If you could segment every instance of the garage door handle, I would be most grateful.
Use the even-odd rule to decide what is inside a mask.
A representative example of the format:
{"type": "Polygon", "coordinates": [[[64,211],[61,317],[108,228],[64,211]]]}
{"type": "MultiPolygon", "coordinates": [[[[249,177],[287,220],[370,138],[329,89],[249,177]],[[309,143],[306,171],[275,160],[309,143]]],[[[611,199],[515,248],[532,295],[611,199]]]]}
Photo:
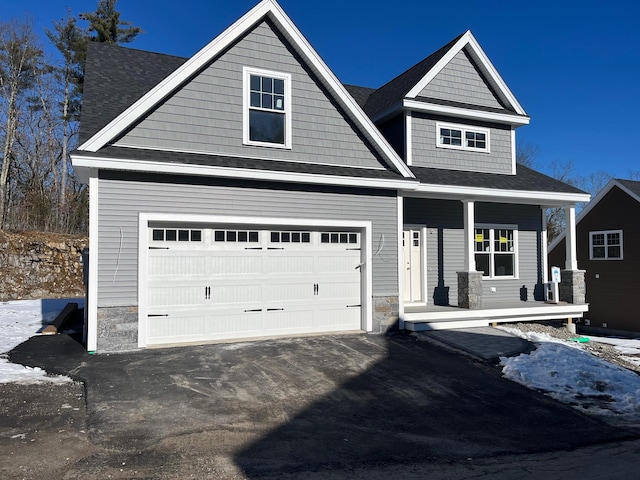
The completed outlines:
{"type": "Polygon", "coordinates": [[[284,248],[282,247],[269,247],[266,249],[271,250],[284,250],[284,248]]]}
{"type": "Polygon", "coordinates": [[[262,250],[262,247],[245,247],[245,250],[262,250]]]}
{"type": "Polygon", "coordinates": [[[360,305],[348,305],[345,307],[350,308],[354,308],[358,307],[358,308],[362,306],[360,305]]]}
{"type": "Polygon", "coordinates": [[[260,312],[263,310],[261,309],[248,309],[244,310],[244,312],[260,312]]]}
{"type": "Polygon", "coordinates": [[[161,247],[153,246],[149,246],[150,251],[152,249],[167,249],[168,251],[169,247],[161,247]]]}
{"type": "Polygon", "coordinates": [[[148,317],[167,317],[170,315],[166,314],[148,314],[148,317]]]}
{"type": "Polygon", "coordinates": [[[270,311],[282,311],[285,309],[283,308],[269,308],[267,309],[268,313],[270,311]]]}

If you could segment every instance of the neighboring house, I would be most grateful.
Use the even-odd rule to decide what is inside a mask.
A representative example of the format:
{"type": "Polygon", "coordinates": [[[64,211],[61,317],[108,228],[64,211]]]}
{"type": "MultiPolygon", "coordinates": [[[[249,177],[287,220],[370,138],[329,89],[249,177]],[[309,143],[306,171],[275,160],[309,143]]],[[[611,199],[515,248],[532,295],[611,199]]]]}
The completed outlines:
{"type": "MultiPolygon", "coordinates": [[[[640,316],[638,306],[638,297],[640,290],[640,247],[640,181],[612,179],[579,214],[576,219],[578,268],[586,270],[586,300],[589,305],[589,311],[584,320],[582,330],[597,333],[620,334],[627,332],[640,332],[640,316]]],[[[554,265],[564,265],[566,239],[564,234],[553,241],[549,248],[549,262],[554,265]]]]}
{"type": "Polygon", "coordinates": [[[378,90],[342,85],[275,1],[264,0],[189,60],[109,45],[90,44],[87,61],[79,148],[71,155],[75,169],[88,181],[90,196],[90,241],[87,337],[88,350],[111,351],[158,345],[349,330],[383,332],[393,328],[413,330],[483,324],[499,321],[578,317],[586,310],[577,267],[570,260],[564,278],[575,285],[564,305],[550,305],[540,302],[547,269],[545,208],[564,207],[573,215],[576,203],[590,199],[586,193],[515,163],[515,130],[530,120],[469,31],[378,90]]]}

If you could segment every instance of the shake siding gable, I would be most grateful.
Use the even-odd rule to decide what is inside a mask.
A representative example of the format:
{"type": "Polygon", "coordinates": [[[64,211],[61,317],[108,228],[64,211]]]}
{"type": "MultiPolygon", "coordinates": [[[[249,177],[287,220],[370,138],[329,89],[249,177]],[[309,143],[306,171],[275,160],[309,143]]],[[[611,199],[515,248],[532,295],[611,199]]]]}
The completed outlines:
{"type": "Polygon", "coordinates": [[[138,241],[138,219],[141,212],[148,213],[266,217],[273,218],[302,219],[372,221],[374,251],[380,249],[373,261],[373,295],[398,295],[397,266],[397,202],[394,192],[354,190],[325,191],[311,187],[306,191],[287,190],[273,186],[254,184],[247,186],[231,181],[206,182],[193,180],[182,183],[164,183],[164,177],[158,175],[143,182],[140,176],[110,175],[99,180],[99,226],[98,307],[137,305],[138,241]]]}
{"type": "Polygon", "coordinates": [[[458,102],[473,105],[495,108],[504,108],[485,81],[483,77],[463,49],[435,76],[435,78],[420,92],[419,96],[458,102]]]}
{"type": "Polygon", "coordinates": [[[454,118],[429,116],[421,113],[414,113],[412,117],[412,165],[416,166],[487,173],[512,174],[512,150],[511,131],[510,127],[465,120],[461,121],[454,118]],[[490,129],[490,153],[456,150],[437,147],[436,122],[444,122],[482,127],[490,129]]]}
{"type": "Polygon", "coordinates": [[[136,147],[253,157],[298,162],[371,168],[385,168],[379,159],[359,136],[311,75],[301,64],[298,57],[284,44],[282,38],[267,21],[263,21],[174,94],[119,140],[115,145],[136,147]],[[270,148],[243,145],[243,66],[291,74],[292,149],[270,148]]]}

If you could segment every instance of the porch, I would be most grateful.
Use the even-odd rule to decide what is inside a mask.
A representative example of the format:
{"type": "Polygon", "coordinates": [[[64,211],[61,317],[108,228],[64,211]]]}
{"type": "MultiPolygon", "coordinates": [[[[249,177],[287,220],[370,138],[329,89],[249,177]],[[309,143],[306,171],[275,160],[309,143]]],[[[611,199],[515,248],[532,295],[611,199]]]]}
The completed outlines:
{"type": "Polygon", "coordinates": [[[455,306],[404,306],[404,329],[411,331],[422,331],[477,327],[490,325],[494,323],[504,323],[581,318],[588,309],[588,304],[572,304],[564,302],[554,303],[548,303],[540,301],[521,301],[492,303],[486,301],[482,309],[472,310],[455,306]]]}

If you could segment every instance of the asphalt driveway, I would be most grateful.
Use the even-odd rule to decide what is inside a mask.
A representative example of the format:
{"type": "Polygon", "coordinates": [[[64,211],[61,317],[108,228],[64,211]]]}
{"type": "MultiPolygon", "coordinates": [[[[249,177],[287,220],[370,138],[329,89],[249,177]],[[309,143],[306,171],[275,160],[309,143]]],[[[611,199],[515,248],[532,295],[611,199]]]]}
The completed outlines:
{"type": "Polygon", "coordinates": [[[502,378],[498,369],[403,335],[388,338],[373,335],[351,334],[149,350],[126,354],[88,355],[67,337],[35,337],[13,350],[10,360],[68,375],[85,382],[89,440],[101,451],[88,455],[69,470],[66,478],[87,477],[104,471],[105,466],[116,461],[127,478],[187,478],[209,472],[210,478],[224,478],[223,472],[241,472],[244,479],[330,469],[350,470],[366,465],[387,465],[403,462],[460,462],[499,455],[561,450],[627,438],[633,436],[502,378]]]}

